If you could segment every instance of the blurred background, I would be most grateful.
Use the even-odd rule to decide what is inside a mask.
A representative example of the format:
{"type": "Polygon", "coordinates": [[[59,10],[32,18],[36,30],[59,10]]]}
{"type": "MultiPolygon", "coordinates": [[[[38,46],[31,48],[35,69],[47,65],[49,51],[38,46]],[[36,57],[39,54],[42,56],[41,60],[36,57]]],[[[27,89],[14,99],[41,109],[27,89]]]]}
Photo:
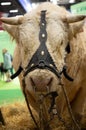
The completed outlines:
{"type": "Polygon", "coordinates": [[[68,9],[70,11],[72,11],[74,13],[78,12],[79,13],[85,11],[86,11],[86,0],[0,0],[0,9],[1,15],[0,13],[1,17],[2,15],[6,16],[11,17],[11,16],[22,15],[34,8],[39,4],[43,2],[49,1],[55,4],[57,4],[61,6],[65,6],[67,10],[68,9]],[[72,9],[71,9],[72,7],[77,7],[72,9]]]}

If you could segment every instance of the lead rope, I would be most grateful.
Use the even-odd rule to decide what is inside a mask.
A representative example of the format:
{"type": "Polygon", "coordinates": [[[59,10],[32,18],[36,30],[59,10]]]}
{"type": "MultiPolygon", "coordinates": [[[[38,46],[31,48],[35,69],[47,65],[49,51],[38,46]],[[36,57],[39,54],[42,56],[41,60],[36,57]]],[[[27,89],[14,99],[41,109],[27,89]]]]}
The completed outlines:
{"type": "Polygon", "coordinates": [[[40,130],[38,125],[34,117],[31,109],[28,101],[27,98],[25,91],[25,85],[26,87],[25,80],[23,77],[22,83],[23,87],[23,91],[25,98],[28,109],[33,120],[37,128],[37,130],[40,130]]]}
{"type": "Polygon", "coordinates": [[[64,87],[64,84],[61,83],[61,78],[60,80],[60,84],[62,88],[66,101],[68,110],[69,113],[73,122],[74,125],[75,123],[75,127],[76,126],[78,130],[82,130],[81,129],[77,122],[76,121],[71,108],[69,100],[67,95],[66,90],[64,87]]]}

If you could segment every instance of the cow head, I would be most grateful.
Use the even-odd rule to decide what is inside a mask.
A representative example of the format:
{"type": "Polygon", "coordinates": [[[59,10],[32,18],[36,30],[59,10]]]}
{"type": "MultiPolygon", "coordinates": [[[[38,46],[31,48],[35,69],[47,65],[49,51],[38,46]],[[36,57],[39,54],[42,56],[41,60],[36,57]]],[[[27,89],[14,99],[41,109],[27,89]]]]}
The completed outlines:
{"type": "MultiPolygon", "coordinates": [[[[23,73],[28,64],[40,45],[39,35],[40,29],[40,24],[41,12],[42,10],[46,10],[46,19],[45,17],[46,22],[46,26],[47,38],[46,43],[45,43],[49,53],[58,71],[58,73],[62,72],[63,68],[65,65],[66,64],[65,61],[67,53],[66,48],[68,44],[73,37],[73,36],[77,34],[81,28],[83,24],[83,20],[81,23],[80,21],[84,19],[84,16],[73,16],[70,14],[64,9],[50,3],[47,2],[43,4],[38,6],[38,8],[33,10],[27,14],[23,15],[25,16],[10,18],[1,18],[1,21],[6,24],[4,24],[4,28],[12,35],[13,39],[15,39],[17,44],[16,47],[14,57],[14,68],[17,70],[20,64],[22,66],[23,70],[23,71],[20,77],[20,81],[21,83],[23,73]],[[75,23],[78,22],[78,24],[75,23]]],[[[37,95],[34,93],[44,93],[55,92],[59,93],[60,90],[59,79],[54,73],[47,69],[42,69],[36,68],[25,76],[25,80],[26,90],[27,95],[29,95],[29,99],[34,107],[35,108],[39,107],[38,106],[37,102],[38,98],[36,101],[37,95]]],[[[41,52],[40,55],[44,55],[44,52],[41,52]]]]}

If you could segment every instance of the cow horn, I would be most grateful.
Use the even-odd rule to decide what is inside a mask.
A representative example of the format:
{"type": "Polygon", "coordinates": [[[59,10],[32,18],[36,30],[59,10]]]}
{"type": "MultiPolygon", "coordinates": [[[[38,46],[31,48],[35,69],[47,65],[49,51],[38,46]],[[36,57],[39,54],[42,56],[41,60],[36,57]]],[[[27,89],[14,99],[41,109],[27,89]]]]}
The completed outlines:
{"type": "Polygon", "coordinates": [[[1,21],[7,24],[14,25],[18,25],[22,23],[23,16],[19,16],[21,17],[13,17],[9,18],[1,17],[0,20],[1,21]]]}
{"type": "Polygon", "coordinates": [[[85,15],[76,15],[78,16],[75,15],[73,16],[68,16],[63,20],[66,22],[71,23],[78,22],[82,20],[86,17],[85,15]]]}

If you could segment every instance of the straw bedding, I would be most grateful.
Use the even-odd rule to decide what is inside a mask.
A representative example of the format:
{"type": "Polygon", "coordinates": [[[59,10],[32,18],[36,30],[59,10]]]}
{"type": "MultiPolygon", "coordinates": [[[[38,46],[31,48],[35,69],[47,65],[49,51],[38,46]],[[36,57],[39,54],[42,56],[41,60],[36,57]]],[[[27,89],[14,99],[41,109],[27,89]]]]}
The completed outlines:
{"type": "MultiPolygon", "coordinates": [[[[1,107],[1,110],[3,114],[3,116],[5,120],[6,125],[4,127],[1,123],[0,126],[0,130],[37,130],[35,127],[34,123],[31,117],[29,112],[28,111],[26,104],[27,103],[18,103],[20,102],[4,106],[1,107]]],[[[51,120],[51,130],[66,130],[66,129],[62,123],[58,121],[53,120],[52,122],[51,120]]],[[[85,110],[84,117],[81,119],[81,123],[78,123],[82,126],[81,127],[86,129],[86,112],[85,110]]],[[[70,124],[71,122],[69,116],[68,118],[68,113],[65,117],[66,121],[66,123],[70,124]]],[[[36,119],[37,121],[37,116],[34,110],[33,112],[36,119]]]]}
{"type": "Polygon", "coordinates": [[[0,130],[32,130],[33,128],[34,124],[31,118],[26,105],[25,103],[15,103],[10,105],[4,106],[1,108],[3,115],[3,116],[5,120],[6,125],[4,126],[0,125],[0,130]],[[30,129],[31,127],[32,129],[30,129]]]}

